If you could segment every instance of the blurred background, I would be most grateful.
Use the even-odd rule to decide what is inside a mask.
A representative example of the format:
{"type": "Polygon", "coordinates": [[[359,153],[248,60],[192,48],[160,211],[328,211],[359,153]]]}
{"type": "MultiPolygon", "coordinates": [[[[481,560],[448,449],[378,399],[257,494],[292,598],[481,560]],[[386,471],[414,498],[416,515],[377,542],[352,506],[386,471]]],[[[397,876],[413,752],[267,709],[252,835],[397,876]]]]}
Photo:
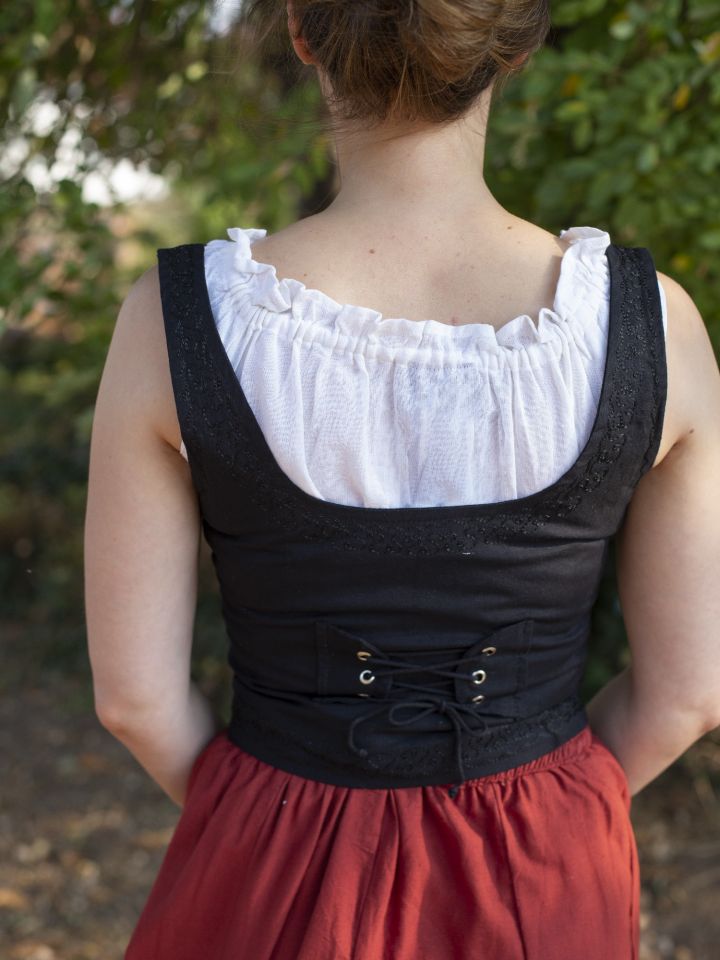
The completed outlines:
{"type": "MultiPolygon", "coordinates": [[[[198,0],[15,0],[0,7],[0,637],[2,648],[0,745],[4,770],[0,798],[0,955],[8,960],[119,960],[179,815],[178,809],[95,717],[84,629],[82,547],[89,442],[95,394],[120,303],[134,280],[153,263],[157,247],[224,237],[227,226],[264,227],[270,233],[329,204],[335,189],[333,158],[313,69],[302,69],[283,34],[259,50],[242,18],[242,0],[215,3],[198,0]]],[[[715,349],[720,349],[720,0],[556,0],[549,42],[508,85],[490,113],[485,178],[501,205],[555,233],[576,224],[607,229],[615,243],[650,248],[657,268],[681,282],[702,313],[715,349]]],[[[720,732],[705,737],[632,801],[643,876],[642,959],[715,960],[720,933],[720,732]]],[[[218,597],[209,556],[204,543],[192,673],[204,692],[229,716],[230,686],[218,597]]],[[[616,592],[612,550],[596,612],[584,694],[587,699],[628,661],[628,649],[616,592]]]]}

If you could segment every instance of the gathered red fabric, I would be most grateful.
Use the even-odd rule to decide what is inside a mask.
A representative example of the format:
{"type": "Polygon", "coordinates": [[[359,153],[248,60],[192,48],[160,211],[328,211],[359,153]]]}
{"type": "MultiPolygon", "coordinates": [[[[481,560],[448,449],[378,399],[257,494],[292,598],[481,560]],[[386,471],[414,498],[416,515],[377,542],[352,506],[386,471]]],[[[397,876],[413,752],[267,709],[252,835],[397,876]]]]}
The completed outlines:
{"type": "Polygon", "coordinates": [[[630,812],[631,800],[624,768],[588,725],[556,749],[513,769],[452,785],[382,789],[343,787],[301,777],[267,764],[230,742],[225,727],[209,742],[193,764],[185,805],[125,954],[125,960],[615,960],[637,960],[639,949],[639,865],[630,812]]]}

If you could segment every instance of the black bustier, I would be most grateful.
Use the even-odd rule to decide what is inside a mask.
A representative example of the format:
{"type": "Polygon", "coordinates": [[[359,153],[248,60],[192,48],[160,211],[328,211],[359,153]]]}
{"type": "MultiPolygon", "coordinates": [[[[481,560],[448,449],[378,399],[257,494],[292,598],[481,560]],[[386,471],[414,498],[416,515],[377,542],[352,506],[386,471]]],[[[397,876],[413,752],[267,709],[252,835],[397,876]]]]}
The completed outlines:
{"type": "Polygon", "coordinates": [[[588,721],[579,693],[590,641],[590,620],[611,538],[620,527],[635,486],[654,462],[660,443],[667,388],[665,345],[657,275],[648,249],[607,246],[611,283],[608,347],[601,395],[590,437],[575,463],[556,482],[529,496],[495,503],[429,507],[369,508],[337,504],[307,494],[280,469],[246,399],[214,323],[205,280],[203,244],[159,250],[160,284],[171,376],[181,432],[218,581],[233,676],[233,704],[228,733],[233,742],[256,757],[288,772],[338,785],[381,788],[457,782],[505,770],[543,755],[581,730],[588,721]]]}

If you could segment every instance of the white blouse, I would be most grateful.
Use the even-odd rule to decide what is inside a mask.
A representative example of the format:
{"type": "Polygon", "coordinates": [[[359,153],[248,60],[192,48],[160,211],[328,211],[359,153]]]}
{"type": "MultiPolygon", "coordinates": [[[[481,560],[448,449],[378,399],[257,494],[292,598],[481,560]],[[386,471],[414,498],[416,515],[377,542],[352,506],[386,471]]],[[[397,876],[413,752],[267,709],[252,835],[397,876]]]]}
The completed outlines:
{"type": "MultiPolygon", "coordinates": [[[[609,311],[610,279],[605,250],[611,241],[607,231],[580,225],[559,233],[571,244],[563,255],[553,308],[541,308],[536,324],[526,313],[510,320],[498,330],[482,321],[454,327],[435,320],[388,319],[372,308],[341,303],[295,279],[278,279],[275,267],[252,258],[252,241],[266,236],[267,230],[241,227],[228,230],[229,240],[213,240],[205,246],[205,274],[216,326],[244,393],[278,465],[294,483],[312,496],[342,504],[373,507],[441,506],[492,502],[526,496],[551,485],[573,465],[585,445],[595,420],[604,371],[609,311]]],[[[665,293],[660,286],[663,329],[667,329],[665,293]]]]}

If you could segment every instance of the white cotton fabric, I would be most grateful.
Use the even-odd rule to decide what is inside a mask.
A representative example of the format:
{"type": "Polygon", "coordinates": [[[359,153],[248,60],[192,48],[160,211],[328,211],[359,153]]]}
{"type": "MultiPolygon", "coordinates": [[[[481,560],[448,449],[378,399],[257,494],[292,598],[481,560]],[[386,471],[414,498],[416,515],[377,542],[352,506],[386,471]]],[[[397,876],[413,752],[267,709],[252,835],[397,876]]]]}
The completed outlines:
{"type": "MultiPolygon", "coordinates": [[[[295,279],[278,279],[274,266],[252,259],[252,242],[267,235],[265,229],[235,227],[228,230],[229,240],[213,240],[205,247],[205,273],[215,324],[240,385],[279,467],[293,483],[312,496],[340,504],[380,508],[455,505],[495,502],[526,496],[550,486],[574,464],[588,439],[596,416],[606,358],[610,281],[605,249],[611,241],[607,231],[579,225],[560,232],[571,244],[563,255],[553,308],[541,308],[536,324],[526,313],[511,319],[498,330],[482,321],[454,327],[438,321],[384,317],[372,308],[341,303],[295,279]]],[[[664,327],[666,331],[666,300],[660,287],[664,327]]]]}

